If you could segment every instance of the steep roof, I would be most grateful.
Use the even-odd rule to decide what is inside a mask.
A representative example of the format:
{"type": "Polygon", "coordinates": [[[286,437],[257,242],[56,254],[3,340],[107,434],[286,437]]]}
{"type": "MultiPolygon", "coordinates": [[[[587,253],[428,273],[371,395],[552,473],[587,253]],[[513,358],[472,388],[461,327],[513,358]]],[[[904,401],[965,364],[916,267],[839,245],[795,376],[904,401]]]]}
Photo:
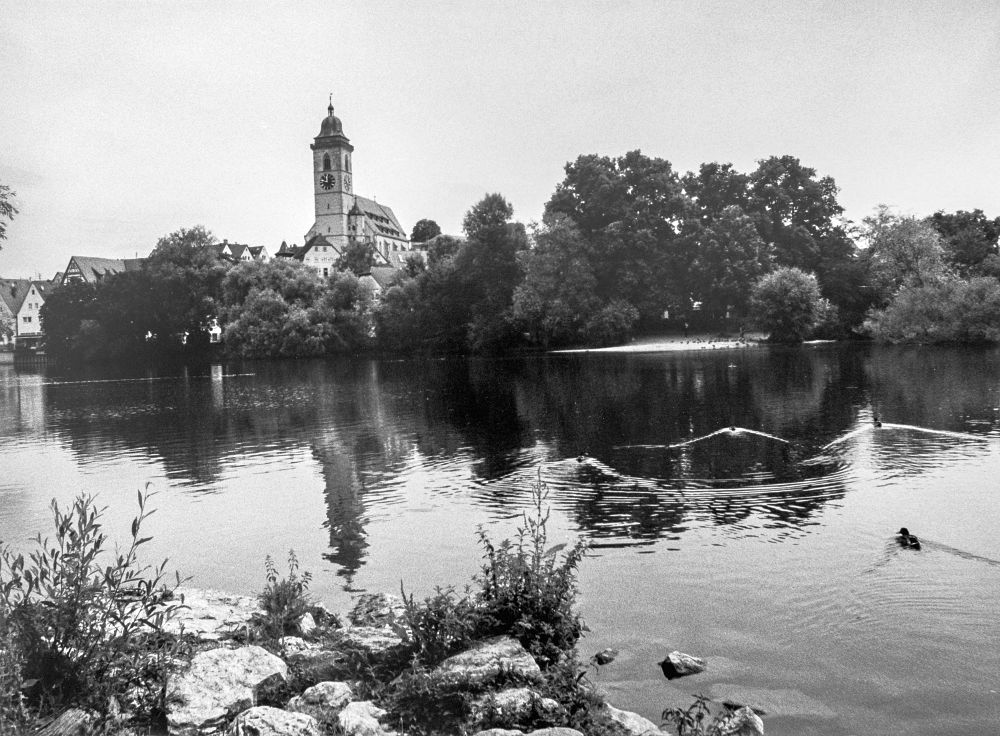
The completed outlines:
{"type": "Polygon", "coordinates": [[[389,288],[393,279],[399,271],[395,268],[391,266],[371,266],[370,275],[382,290],[389,288]]]}
{"type": "Polygon", "coordinates": [[[32,282],[27,279],[0,279],[0,299],[10,311],[12,315],[17,315],[29,291],[30,286],[32,282]]]}
{"type": "MultiPolygon", "coordinates": [[[[70,262],[75,263],[85,281],[92,283],[96,282],[109,275],[126,271],[134,271],[139,269],[145,260],[144,258],[124,259],[118,259],[83,256],[72,256],[70,262]]],[[[63,279],[65,280],[65,273],[63,279]]]]}
{"type": "Polygon", "coordinates": [[[302,246],[287,245],[276,253],[276,257],[293,258],[297,260],[302,261],[307,253],[316,246],[326,246],[331,248],[337,255],[342,255],[341,249],[326,239],[323,235],[317,234],[311,238],[302,246]]]}
{"type": "Polygon", "coordinates": [[[404,240],[408,239],[405,232],[392,210],[388,207],[380,204],[373,200],[357,195],[355,195],[355,205],[360,207],[374,227],[383,235],[404,240]]]}

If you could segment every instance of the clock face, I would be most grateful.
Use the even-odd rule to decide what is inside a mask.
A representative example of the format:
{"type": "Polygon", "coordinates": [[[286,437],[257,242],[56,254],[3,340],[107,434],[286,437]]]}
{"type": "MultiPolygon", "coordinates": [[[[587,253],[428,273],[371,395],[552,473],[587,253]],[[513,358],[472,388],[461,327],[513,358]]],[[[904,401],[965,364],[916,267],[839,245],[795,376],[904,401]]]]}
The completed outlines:
{"type": "Polygon", "coordinates": [[[344,177],[344,188],[348,190],[350,189],[351,183],[351,178],[349,174],[345,174],[344,177]]]}
{"type": "Polygon", "coordinates": [[[335,183],[335,177],[331,174],[327,173],[322,175],[319,180],[320,184],[323,188],[327,190],[332,189],[335,183]]]}

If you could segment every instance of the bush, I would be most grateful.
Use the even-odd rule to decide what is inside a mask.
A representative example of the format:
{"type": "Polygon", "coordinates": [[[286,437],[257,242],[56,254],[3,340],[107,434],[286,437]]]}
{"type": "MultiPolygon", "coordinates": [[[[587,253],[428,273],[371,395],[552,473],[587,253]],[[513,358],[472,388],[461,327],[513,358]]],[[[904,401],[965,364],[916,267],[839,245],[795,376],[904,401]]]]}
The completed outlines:
{"type": "Polygon", "coordinates": [[[267,586],[259,595],[259,601],[264,613],[258,622],[262,633],[266,638],[277,639],[286,635],[300,634],[300,620],[309,611],[310,601],[308,591],[312,576],[308,571],[298,574],[299,565],[294,550],[289,550],[288,557],[289,574],[287,578],[279,578],[276,566],[270,555],[266,556],[265,563],[267,586]]]}
{"type": "Polygon", "coordinates": [[[406,620],[413,637],[414,654],[420,663],[431,666],[466,647],[472,642],[479,624],[479,613],[467,593],[461,597],[451,587],[444,589],[437,587],[434,596],[426,598],[421,604],[415,603],[412,593],[409,597],[402,591],[406,614],[406,620]]]}
{"type": "Polygon", "coordinates": [[[1000,283],[990,277],[977,277],[968,281],[957,278],[944,279],[933,284],[902,288],[885,309],[873,311],[865,323],[865,328],[878,340],[889,342],[1000,342],[1000,283]]]}
{"type": "Polygon", "coordinates": [[[548,499],[548,490],[540,478],[532,488],[533,515],[523,514],[523,526],[519,528],[515,539],[494,544],[483,529],[479,531],[479,538],[486,552],[482,573],[477,579],[481,587],[478,599],[484,633],[505,633],[517,637],[544,670],[572,650],[582,631],[581,617],[573,610],[576,599],[576,572],[587,548],[585,541],[576,541],[560,559],[559,553],[568,547],[565,543],[548,547],[547,523],[550,511],[543,507],[548,499]]]}
{"type": "Polygon", "coordinates": [[[756,327],[768,333],[771,342],[800,342],[808,336],[821,320],[825,309],[816,277],[796,268],[784,267],[764,276],[754,285],[751,295],[751,314],[756,327]]]}
{"type": "Polygon", "coordinates": [[[131,540],[127,548],[110,553],[100,519],[103,511],[88,494],[78,496],[69,510],[64,512],[53,499],[52,506],[55,528],[55,544],[36,536],[36,549],[27,558],[4,545],[0,551],[0,634],[12,643],[0,662],[0,678],[5,689],[0,698],[5,709],[16,708],[17,694],[9,691],[22,677],[35,702],[57,707],[76,704],[106,709],[109,698],[126,692],[141,693],[141,705],[153,710],[161,707],[164,652],[171,644],[162,627],[184,603],[172,601],[172,590],[163,584],[166,561],[155,567],[139,563],[138,549],[151,539],[140,536],[143,523],[154,512],[145,506],[152,493],[138,493],[139,513],[131,523],[131,540]],[[24,665],[16,672],[18,660],[24,665]]]}

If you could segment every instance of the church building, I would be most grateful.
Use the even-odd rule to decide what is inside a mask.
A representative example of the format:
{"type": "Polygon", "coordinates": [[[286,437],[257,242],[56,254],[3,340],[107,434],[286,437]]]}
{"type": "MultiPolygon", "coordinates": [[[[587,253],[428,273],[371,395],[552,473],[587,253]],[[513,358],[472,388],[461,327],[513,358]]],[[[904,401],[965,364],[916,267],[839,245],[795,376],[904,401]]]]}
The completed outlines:
{"type": "Polygon", "coordinates": [[[319,134],[312,145],[315,222],[305,236],[305,245],[298,247],[283,246],[276,256],[296,258],[323,275],[328,275],[334,271],[336,262],[349,244],[357,242],[369,243],[374,246],[376,266],[401,267],[406,256],[412,250],[409,238],[391,209],[373,200],[353,193],[352,145],[344,133],[341,121],[335,116],[331,100],[327,117],[323,119],[319,134]]]}

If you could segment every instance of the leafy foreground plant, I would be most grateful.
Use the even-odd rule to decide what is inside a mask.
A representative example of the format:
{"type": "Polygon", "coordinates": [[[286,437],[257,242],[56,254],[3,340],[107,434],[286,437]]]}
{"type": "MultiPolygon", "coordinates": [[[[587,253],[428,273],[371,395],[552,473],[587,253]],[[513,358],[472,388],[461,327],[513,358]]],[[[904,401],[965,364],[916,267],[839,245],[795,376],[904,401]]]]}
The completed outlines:
{"type": "Polygon", "coordinates": [[[267,585],[258,597],[264,614],[258,622],[261,633],[265,638],[276,639],[286,635],[300,634],[300,620],[310,610],[311,602],[308,591],[313,576],[308,570],[299,575],[299,564],[294,550],[289,550],[288,557],[289,575],[280,579],[273,557],[266,555],[265,562],[267,585]]]}
{"type": "Polygon", "coordinates": [[[23,719],[22,691],[40,711],[72,705],[91,707],[101,712],[115,711],[121,697],[150,717],[162,711],[162,694],[166,663],[177,641],[163,632],[164,625],[184,604],[173,600],[173,590],[182,583],[178,574],[171,589],[164,584],[166,560],[157,567],[141,564],[138,550],[151,539],[140,536],[143,524],[155,511],[146,507],[151,492],[138,492],[139,513],[131,523],[131,540],[126,548],[111,552],[100,520],[105,509],[97,507],[92,496],[81,494],[65,512],[54,499],[51,504],[55,529],[55,543],[36,535],[36,549],[27,556],[0,545],[0,636],[9,647],[0,659],[0,718],[23,719]]]}
{"type": "Polygon", "coordinates": [[[583,629],[581,617],[575,610],[578,568],[587,550],[586,542],[548,546],[548,489],[539,477],[531,490],[531,513],[525,512],[514,539],[494,543],[482,529],[478,534],[485,553],[481,574],[474,578],[480,590],[459,595],[454,588],[439,588],[421,603],[403,593],[407,621],[412,637],[413,666],[393,683],[388,708],[401,729],[413,734],[456,733],[468,728],[569,726],[591,734],[617,734],[621,730],[611,722],[601,700],[586,681],[587,668],[579,663],[575,647],[583,629]],[[473,718],[473,701],[486,693],[486,687],[465,685],[459,689],[434,677],[433,667],[448,656],[468,647],[474,640],[501,634],[517,638],[544,670],[542,684],[525,682],[513,673],[503,674],[488,689],[532,685],[540,696],[554,699],[563,706],[556,713],[537,708],[521,723],[506,723],[497,711],[486,706],[473,718]]]}

